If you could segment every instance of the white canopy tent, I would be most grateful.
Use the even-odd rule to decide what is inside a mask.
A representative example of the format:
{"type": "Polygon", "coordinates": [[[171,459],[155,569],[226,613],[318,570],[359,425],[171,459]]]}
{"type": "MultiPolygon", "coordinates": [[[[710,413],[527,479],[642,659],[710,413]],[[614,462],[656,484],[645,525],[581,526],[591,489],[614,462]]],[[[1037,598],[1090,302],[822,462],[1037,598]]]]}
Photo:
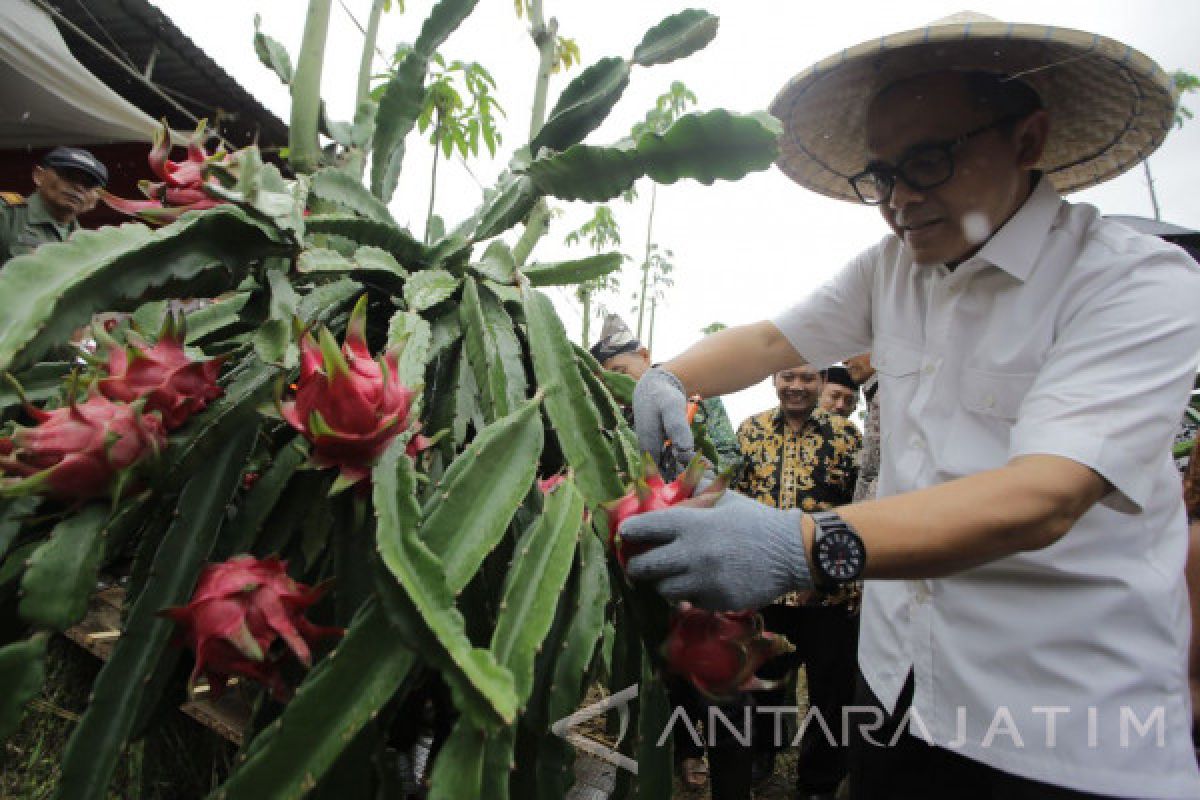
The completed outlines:
{"type": "Polygon", "coordinates": [[[158,123],[110,89],[74,58],[52,19],[31,0],[0,0],[0,149],[62,145],[83,145],[122,142],[150,142],[158,123]]]}

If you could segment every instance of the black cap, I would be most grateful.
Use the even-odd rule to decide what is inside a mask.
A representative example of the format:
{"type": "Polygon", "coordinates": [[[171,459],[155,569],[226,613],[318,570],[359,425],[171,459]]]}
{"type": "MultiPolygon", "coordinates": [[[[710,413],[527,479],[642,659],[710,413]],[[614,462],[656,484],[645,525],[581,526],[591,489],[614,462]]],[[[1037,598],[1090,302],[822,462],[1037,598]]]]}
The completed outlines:
{"type": "Polygon", "coordinates": [[[92,154],[85,149],[66,147],[56,147],[44,156],[42,160],[42,166],[58,170],[71,169],[84,173],[92,177],[100,187],[104,187],[108,182],[109,177],[107,167],[92,154]]]}
{"type": "Polygon", "coordinates": [[[844,366],[836,365],[820,371],[822,378],[827,382],[834,383],[853,390],[858,390],[859,386],[851,377],[849,372],[844,366]]]}

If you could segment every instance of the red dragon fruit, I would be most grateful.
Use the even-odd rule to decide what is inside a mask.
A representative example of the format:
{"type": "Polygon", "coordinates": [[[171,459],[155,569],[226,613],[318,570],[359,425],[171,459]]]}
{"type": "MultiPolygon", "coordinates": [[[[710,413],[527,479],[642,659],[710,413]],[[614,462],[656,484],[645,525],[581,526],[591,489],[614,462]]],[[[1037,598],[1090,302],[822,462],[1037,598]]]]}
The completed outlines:
{"type": "Polygon", "coordinates": [[[132,404],[116,403],[101,395],[91,395],[82,404],[72,401],[68,406],[47,412],[28,405],[27,410],[40,423],[34,427],[18,427],[11,436],[0,437],[0,472],[12,478],[0,482],[0,492],[7,494],[25,494],[40,493],[63,500],[84,500],[115,494],[119,496],[133,467],[158,454],[166,445],[165,432],[159,414],[145,412],[140,402],[132,404]]]}
{"type": "Polygon", "coordinates": [[[637,479],[624,496],[603,506],[607,512],[609,528],[609,543],[623,568],[629,559],[649,549],[643,545],[633,545],[623,542],[618,532],[621,523],[626,519],[637,514],[668,508],[692,497],[696,487],[707,465],[699,455],[692,459],[684,473],[669,484],[663,480],[650,456],[646,454],[643,461],[643,476],[637,479]]]}
{"type": "Polygon", "coordinates": [[[167,431],[177,429],[192,415],[206,407],[209,402],[222,394],[222,389],[216,384],[223,358],[217,358],[206,361],[194,361],[185,352],[183,346],[185,331],[182,315],[178,319],[169,314],[155,345],[151,347],[131,334],[132,343],[126,348],[110,340],[106,368],[109,376],[97,382],[99,391],[111,400],[130,402],[145,397],[147,410],[160,412],[167,431]]]}
{"type": "Polygon", "coordinates": [[[560,473],[544,479],[537,479],[537,485],[539,490],[543,495],[551,493],[566,480],[566,473],[560,473]]]}
{"type": "Polygon", "coordinates": [[[302,614],[324,594],[327,586],[310,587],[295,581],[286,574],[286,563],[273,556],[261,560],[245,555],[204,567],[190,602],[184,606],[165,609],[159,613],[175,622],[182,628],[175,640],[176,645],[187,645],[197,657],[189,681],[189,692],[201,672],[205,673],[213,694],[220,696],[230,676],[239,675],[257,681],[268,689],[278,701],[286,701],[292,693],[280,670],[287,652],[307,668],[312,664],[311,647],[321,638],[342,636],[344,628],[314,626],[302,614]]]}
{"type": "Polygon", "coordinates": [[[688,679],[702,694],[716,702],[728,702],[739,692],[772,688],[778,683],[760,680],[755,674],[762,664],[779,655],[795,650],[785,637],[764,631],[761,615],[750,611],[730,612],[711,612],[683,603],[673,612],[667,638],[662,647],[662,652],[669,670],[688,679]]]}
{"type": "Polygon", "coordinates": [[[165,124],[156,131],[153,146],[148,157],[148,162],[152,172],[161,180],[157,182],[141,181],[138,187],[149,200],[130,200],[102,192],[101,197],[108,206],[119,212],[139,217],[150,223],[163,224],[173,221],[186,211],[207,209],[223,203],[204,190],[205,184],[215,180],[206,176],[206,169],[212,163],[224,157],[220,152],[210,155],[204,148],[206,121],[201,122],[187,144],[187,159],[179,162],[171,161],[168,157],[172,146],[170,132],[165,124]]]}
{"type": "Polygon", "coordinates": [[[330,332],[323,328],[318,332],[319,343],[307,332],[301,339],[300,379],[296,385],[294,400],[281,404],[280,410],[286,421],[313,443],[312,462],[321,467],[336,467],[340,469],[339,483],[334,488],[344,488],[369,478],[370,469],[396,436],[407,431],[414,431],[406,449],[411,458],[430,445],[430,440],[415,432],[420,426],[409,417],[415,392],[401,384],[398,374],[398,357],[393,351],[377,361],[370,355],[365,338],[366,295],[357,302],[348,325],[344,344],[340,349],[330,332]]]}

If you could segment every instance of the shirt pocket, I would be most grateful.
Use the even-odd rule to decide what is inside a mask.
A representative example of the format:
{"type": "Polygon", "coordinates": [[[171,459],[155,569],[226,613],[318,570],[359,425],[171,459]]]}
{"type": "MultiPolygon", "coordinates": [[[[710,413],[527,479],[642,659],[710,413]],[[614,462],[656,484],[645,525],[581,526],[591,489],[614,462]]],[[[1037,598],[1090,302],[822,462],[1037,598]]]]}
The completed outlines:
{"type": "Polygon", "coordinates": [[[960,384],[960,396],[962,404],[968,411],[985,416],[1013,421],[1017,418],[1020,407],[1036,378],[1037,373],[1000,373],[965,367],[960,384]]]}
{"type": "Polygon", "coordinates": [[[924,353],[920,348],[897,339],[887,338],[879,338],[872,351],[871,361],[876,371],[891,379],[901,379],[914,376],[920,369],[924,353]]]}

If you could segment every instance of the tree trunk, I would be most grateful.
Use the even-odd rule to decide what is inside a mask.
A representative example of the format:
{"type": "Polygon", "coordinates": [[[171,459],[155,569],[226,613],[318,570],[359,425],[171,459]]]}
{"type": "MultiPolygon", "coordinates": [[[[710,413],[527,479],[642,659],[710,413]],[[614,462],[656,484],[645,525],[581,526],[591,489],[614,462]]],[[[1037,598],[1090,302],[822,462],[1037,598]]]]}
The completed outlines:
{"type": "Polygon", "coordinates": [[[589,347],[590,319],[591,309],[591,290],[585,289],[581,289],[580,296],[583,308],[581,343],[585,349],[589,347]]]}
{"type": "Polygon", "coordinates": [[[653,352],[653,340],[655,324],[656,308],[656,298],[651,298],[651,304],[650,321],[649,326],[647,348],[650,352],[653,352]]]}
{"type": "Polygon", "coordinates": [[[1153,210],[1155,221],[1161,221],[1161,214],[1154,184],[1154,180],[1149,166],[1148,159],[1144,159],[1142,163],[1144,170],[1153,210]]]}
{"type": "MultiPolygon", "coordinates": [[[[440,142],[441,136],[435,132],[431,183],[424,237],[424,242],[429,243],[433,216],[434,212],[437,174],[440,148],[440,142]]],[[[440,126],[441,122],[439,113],[438,126],[435,130],[440,131],[440,126]]]]}
{"type": "Polygon", "coordinates": [[[295,173],[311,173],[319,167],[320,153],[318,138],[318,126],[321,102],[321,78],[332,0],[310,0],[303,36],[292,87],[292,111],[290,120],[289,161],[295,173]]]}
{"type": "MultiPolygon", "coordinates": [[[[549,82],[554,63],[558,22],[552,17],[548,24],[544,20],[541,0],[532,0],[530,11],[531,35],[539,53],[539,63],[529,127],[529,140],[533,140],[544,123],[549,82]]],[[[526,220],[525,228],[517,248],[514,248],[514,260],[518,266],[523,266],[539,240],[548,230],[549,216],[548,207],[544,199],[538,201],[526,220]]]]}
{"type": "Polygon", "coordinates": [[[369,16],[359,68],[356,96],[356,108],[369,98],[370,82],[379,26],[385,0],[373,0],[369,16]]]}
{"type": "Polygon", "coordinates": [[[653,224],[656,204],[656,190],[657,184],[652,184],[651,200],[647,228],[645,255],[643,265],[643,274],[638,306],[637,338],[641,341],[648,285],[649,273],[651,266],[650,262],[653,224]]]}

